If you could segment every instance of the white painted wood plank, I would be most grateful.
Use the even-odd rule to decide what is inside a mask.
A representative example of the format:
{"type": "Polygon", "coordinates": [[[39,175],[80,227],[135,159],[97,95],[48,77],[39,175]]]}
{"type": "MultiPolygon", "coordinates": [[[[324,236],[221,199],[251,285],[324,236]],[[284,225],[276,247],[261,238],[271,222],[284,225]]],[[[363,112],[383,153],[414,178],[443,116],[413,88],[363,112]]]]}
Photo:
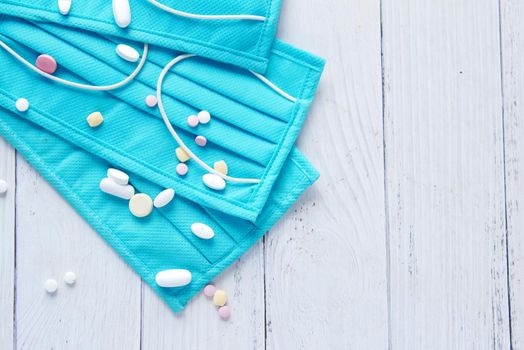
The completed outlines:
{"type": "Polygon", "coordinates": [[[386,175],[386,190],[390,247],[390,309],[391,349],[508,349],[510,345],[506,269],[503,149],[498,3],[490,0],[446,1],[426,1],[410,0],[402,2],[384,0],[382,15],[383,27],[386,175]]]}
{"type": "Polygon", "coordinates": [[[8,350],[13,349],[14,343],[14,287],[15,265],[15,204],[16,182],[15,178],[16,170],[15,151],[0,137],[0,179],[5,180],[9,186],[7,193],[0,195],[0,342],[2,349],[8,350]]]}
{"type": "Polygon", "coordinates": [[[41,176],[18,156],[17,167],[18,180],[17,199],[17,296],[16,300],[17,322],[17,346],[21,349],[140,349],[141,281],[136,275],[41,176]],[[55,296],[47,295],[42,284],[50,277],[59,281],[59,289],[55,296]],[[74,271],[78,277],[77,284],[70,288],[64,284],[63,277],[67,271],[74,271]]]}
{"type": "Polygon", "coordinates": [[[523,234],[524,226],[524,211],[520,208],[520,203],[524,197],[524,183],[522,177],[524,173],[524,128],[523,121],[524,111],[523,107],[524,101],[524,5],[523,1],[501,0],[501,36],[503,79],[505,141],[506,190],[509,273],[509,282],[512,336],[512,344],[514,349],[524,349],[524,238],[523,234]]]}
{"type": "Polygon", "coordinates": [[[319,1],[287,0],[283,3],[282,20],[278,37],[323,56],[328,60],[315,103],[299,142],[299,147],[320,171],[321,178],[298,202],[269,234],[266,243],[267,349],[384,349],[388,347],[386,258],[381,91],[380,20],[379,1],[360,0],[340,1],[319,1]]]}
{"type": "Polygon", "coordinates": [[[259,242],[237,262],[224,272],[214,281],[217,288],[226,290],[229,295],[228,305],[232,308],[232,317],[227,321],[221,320],[212,301],[201,294],[195,297],[181,313],[175,315],[148,286],[144,286],[142,346],[142,350],[183,349],[265,349],[264,328],[264,307],[263,244],[259,242]]]}

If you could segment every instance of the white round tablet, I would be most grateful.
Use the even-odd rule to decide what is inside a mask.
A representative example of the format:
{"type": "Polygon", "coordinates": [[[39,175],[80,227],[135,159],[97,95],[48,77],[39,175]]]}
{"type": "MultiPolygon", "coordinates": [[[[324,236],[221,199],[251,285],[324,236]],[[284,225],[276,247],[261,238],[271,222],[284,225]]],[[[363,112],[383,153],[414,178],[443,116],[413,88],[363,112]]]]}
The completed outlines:
{"type": "Polygon", "coordinates": [[[21,112],[25,112],[27,111],[29,107],[29,103],[27,99],[23,98],[19,98],[16,102],[15,105],[17,110],[21,112]]]}
{"type": "Polygon", "coordinates": [[[140,193],[133,196],[129,202],[129,208],[131,212],[134,216],[139,217],[139,218],[148,216],[152,212],[153,206],[153,202],[150,196],[144,193],[140,193]]]}
{"type": "Polygon", "coordinates": [[[200,111],[197,116],[200,123],[205,124],[206,124],[210,121],[211,117],[210,113],[208,111],[204,110],[202,111],[200,111]]]}
{"type": "Polygon", "coordinates": [[[76,281],[76,274],[73,272],[67,272],[64,276],[64,282],[69,285],[73,285],[76,281]]]}
{"type": "Polygon", "coordinates": [[[7,192],[8,186],[6,181],[0,179],[0,194],[3,194],[7,192]]]}
{"type": "Polygon", "coordinates": [[[46,291],[47,292],[51,294],[56,292],[58,288],[58,284],[56,280],[54,279],[49,279],[45,282],[44,286],[46,291]]]}

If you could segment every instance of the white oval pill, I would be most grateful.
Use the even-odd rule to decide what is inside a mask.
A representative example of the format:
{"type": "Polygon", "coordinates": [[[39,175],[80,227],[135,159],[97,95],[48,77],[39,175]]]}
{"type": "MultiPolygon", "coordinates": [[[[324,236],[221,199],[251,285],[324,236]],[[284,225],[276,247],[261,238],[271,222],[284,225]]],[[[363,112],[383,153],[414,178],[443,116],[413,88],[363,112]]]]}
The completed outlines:
{"type": "Polygon", "coordinates": [[[17,110],[21,112],[25,112],[27,111],[29,107],[29,103],[27,99],[23,98],[19,98],[16,102],[15,105],[17,110]]]}
{"type": "Polygon", "coordinates": [[[116,183],[120,185],[127,185],[129,181],[129,176],[125,173],[124,172],[117,169],[111,168],[109,168],[107,172],[107,176],[116,183]]]}
{"type": "Polygon", "coordinates": [[[223,190],[226,186],[226,182],[219,176],[215,174],[209,173],[204,175],[203,176],[203,181],[206,186],[212,189],[217,190],[223,190]]]}
{"type": "Polygon", "coordinates": [[[140,55],[137,50],[136,51],[133,47],[123,44],[118,44],[116,48],[116,53],[123,59],[130,62],[137,62],[140,56],[140,55]]]}
{"type": "Polygon", "coordinates": [[[121,28],[126,28],[130,24],[131,20],[131,12],[129,2],[129,0],[112,0],[112,7],[113,11],[114,19],[117,25],[121,28]]]}
{"type": "Polygon", "coordinates": [[[191,226],[191,230],[193,234],[202,239],[210,239],[214,237],[214,231],[209,226],[202,223],[193,223],[191,226]]]}
{"type": "Polygon", "coordinates": [[[0,178],[0,194],[3,194],[7,192],[8,186],[7,182],[5,180],[1,180],[0,178]]]}
{"type": "Polygon", "coordinates": [[[200,111],[197,116],[200,123],[205,124],[206,124],[210,121],[211,117],[211,116],[209,112],[204,110],[205,111],[200,111]]]}
{"type": "Polygon", "coordinates": [[[190,271],[183,269],[172,269],[168,270],[165,270],[158,273],[155,278],[157,284],[162,287],[172,288],[173,287],[179,287],[184,286],[190,283],[192,278],[190,271]]]}
{"type": "Polygon", "coordinates": [[[129,209],[133,215],[140,218],[148,216],[152,212],[153,206],[153,202],[150,196],[144,193],[140,193],[133,196],[129,203],[129,209]]]}
{"type": "Polygon", "coordinates": [[[166,189],[158,194],[155,198],[154,201],[154,206],[157,208],[161,208],[165,206],[171,202],[175,195],[175,191],[173,189],[169,188],[170,189],[166,189]]]}
{"type": "Polygon", "coordinates": [[[120,185],[108,178],[104,178],[100,183],[99,188],[104,192],[111,195],[127,200],[131,199],[134,195],[135,191],[134,187],[130,185],[120,185]]]}
{"type": "Polygon", "coordinates": [[[76,281],[76,274],[73,272],[67,272],[64,276],[64,282],[69,285],[73,285],[76,281]]]}
{"type": "Polygon", "coordinates": [[[70,10],[72,1],[70,0],[58,0],[58,4],[59,12],[63,15],[68,15],[68,14],[70,10]]]}
{"type": "Polygon", "coordinates": [[[46,279],[44,286],[46,291],[51,294],[56,292],[58,287],[58,284],[56,280],[54,279],[48,279],[47,281],[46,279]]]}

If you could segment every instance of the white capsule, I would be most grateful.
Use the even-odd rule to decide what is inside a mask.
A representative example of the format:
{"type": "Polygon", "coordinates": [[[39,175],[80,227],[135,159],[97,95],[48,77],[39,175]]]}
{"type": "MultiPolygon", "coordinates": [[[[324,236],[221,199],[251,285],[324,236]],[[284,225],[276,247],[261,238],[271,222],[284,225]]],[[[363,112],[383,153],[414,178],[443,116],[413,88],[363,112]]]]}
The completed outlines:
{"type": "Polygon", "coordinates": [[[49,279],[45,281],[44,287],[46,291],[50,294],[52,294],[56,292],[58,288],[58,284],[56,280],[54,279],[49,279]]]}
{"type": "Polygon", "coordinates": [[[112,0],[112,7],[113,11],[114,19],[117,25],[121,28],[126,28],[130,24],[131,20],[131,12],[129,2],[129,0],[112,0]]]}
{"type": "Polygon", "coordinates": [[[104,192],[111,195],[127,200],[131,199],[134,195],[135,191],[134,187],[130,185],[120,185],[108,178],[104,178],[100,183],[100,189],[104,192]]]}
{"type": "Polygon", "coordinates": [[[0,179],[0,194],[3,194],[7,192],[8,186],[7,182],[4,180],[0,179]]]}
{"type": "Polygon", "coordinates": [[[130,62],[137,62],[140,56],[139,52],[132,47],[124,44],[118,44],[116,48],[116,53],[123,59],[130,62]]]}
{"type": "Polygon", "coordinates": [[[175,195],[175,191],[173,189],[169,188],[164,190],[157,195],[154,200],[154,206],[157,208],[161,208],[165,206],[171,202],[175,195]]]}
{"type": "Polygon", "coordinates": [[[212,189],[217,190],[222,190],[226,187],[226,182],[219,176],[215,174],[209,173],[204,175],[203,176],[203,181],[206,186],[212,189]]]}
{"type": "Polygon", "coordinates": [[[72,0],[58,0],[58,4],[59,12],[63,15],[68,15],[69,12],[71,7],[72,0]]]}
{"type": "Polygon", "coordinates": [[[204,224],[200,223],[193,223],[191,226],[191,230],[193,234],[202,239],[210,239],[214,237],[214,231],[208,226],[204,224]]]}
{"type": "Polygon", "coordinates": [[[169,288],[178,287],[184,286],[191,283],[192,276],[190,271],[183,269],[171,269],[169,270],[165,270],[158,273],[155,278],[157,284],[161,287],[165,287],[169,288]]]}
{"type": "Polygon", "coordinates": [[[116,183],[120,185],[127,185],[129,181],[129,176],[125,173],[124,172],[117,169],[111,168],[109,168],[107,172],[107,176],[116,183]]]}

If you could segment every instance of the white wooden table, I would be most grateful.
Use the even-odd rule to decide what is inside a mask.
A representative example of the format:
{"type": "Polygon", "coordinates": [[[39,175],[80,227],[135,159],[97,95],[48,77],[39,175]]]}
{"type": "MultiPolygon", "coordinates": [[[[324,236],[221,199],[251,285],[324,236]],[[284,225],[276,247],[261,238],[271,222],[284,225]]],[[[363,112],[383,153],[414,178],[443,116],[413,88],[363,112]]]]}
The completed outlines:
{"type": "Polygon", "coordinates": [[[317,98],[298,144],[323,174],[318,183],[306,193],[266,237],[215,282],[230,292],[233,315],[229,322],[220,321],[212,304],[202,296],[195,298],[184,312],[175,316],[74,211],[22,158],[0,140],[0,177],[9,181],[11,189],[0,201],[0,348],[6,349],[296,349],[524,349],[524,209],[518,204],[524,195],[524,37],[524,1],[515,0],[284,0],[279,37],[329,59],[317,98]],[[51,276],[60,280],[69,269],[80,276],[74,289],[62,286],[55,297],[47,296],[42,283],[51,276]]]}

